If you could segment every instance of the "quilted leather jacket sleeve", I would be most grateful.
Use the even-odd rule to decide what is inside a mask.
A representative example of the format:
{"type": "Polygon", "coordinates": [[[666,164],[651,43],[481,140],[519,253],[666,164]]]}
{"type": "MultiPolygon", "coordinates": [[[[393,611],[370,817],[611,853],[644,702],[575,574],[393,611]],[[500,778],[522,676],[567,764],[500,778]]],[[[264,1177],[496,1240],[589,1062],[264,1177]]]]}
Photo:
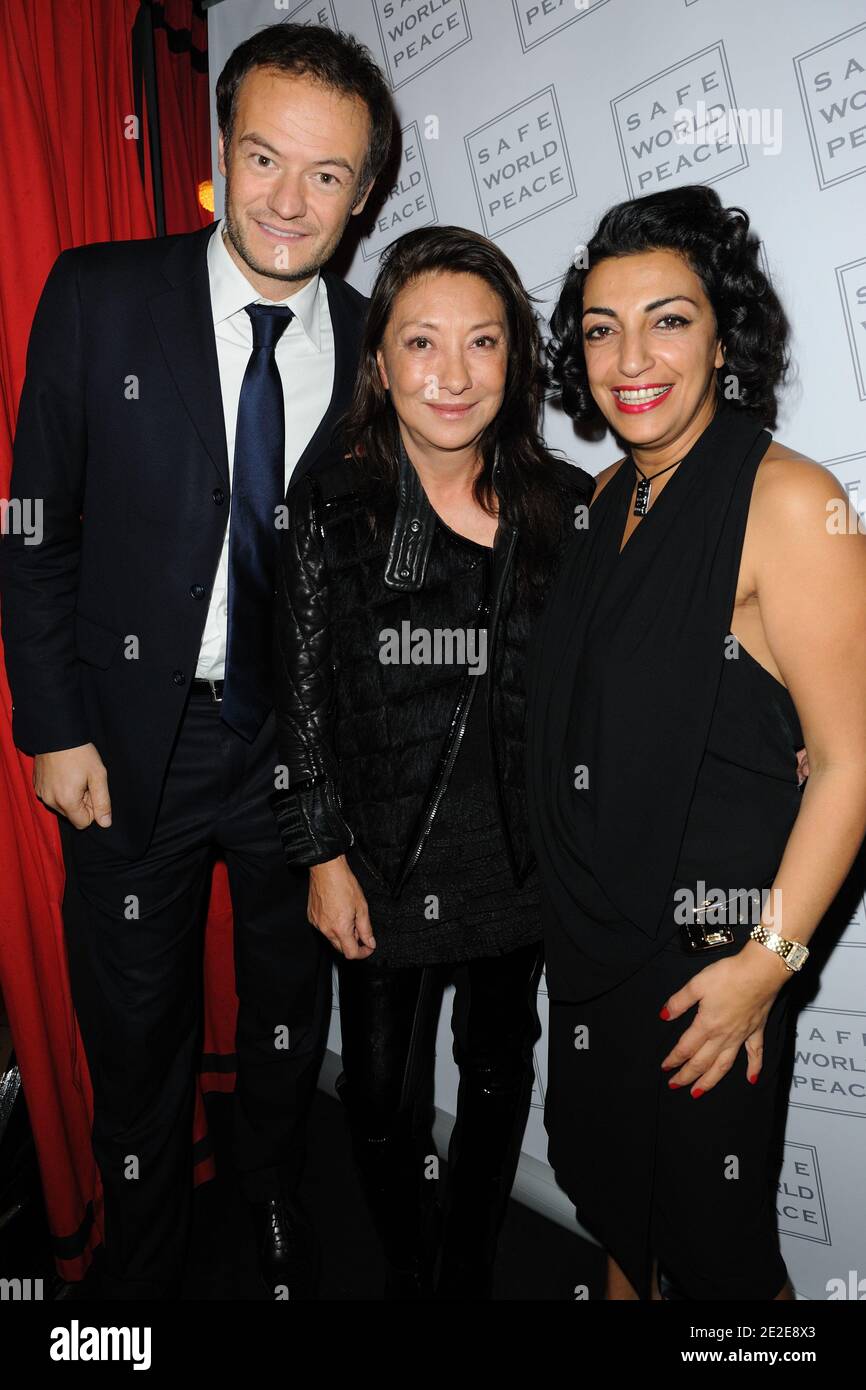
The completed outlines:
{"type": "Polygon", "coordinates": [[[354,838],[340,811],[336,762],[332,747],[333,675],[328,580],[314,486],[307,478],[289,491],[287,527],[281,532],[276,581],[274,653],[276,729],[279,760],[288,773],[288,789],[273,792],[271,800],[288,864],[310,867],[341,855],[351,846],[354,838]]]}

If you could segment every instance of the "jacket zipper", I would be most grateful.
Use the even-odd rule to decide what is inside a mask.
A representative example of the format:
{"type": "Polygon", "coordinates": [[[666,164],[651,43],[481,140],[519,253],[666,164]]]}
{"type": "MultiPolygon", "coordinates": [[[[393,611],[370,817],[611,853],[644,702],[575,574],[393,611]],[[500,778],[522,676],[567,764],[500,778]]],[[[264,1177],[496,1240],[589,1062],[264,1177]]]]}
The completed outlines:
{"type": "Polygon", "coordinates": [[[422,827],[410,857],[401,870],[395,889],[395,895],[401,892],[407,877],[417,862],[443,796],[462,739],[475,690],[472,684],[475,678],[466,674],[453,716],[449,743],[440,765],[440,775],[423,820],[422,827]]]}
{"type": "MultiPolygon", "coordinates": [[[[443,796],[462,740],[475,691],[473,683],[476,678],[467,673],[454,711],[449,742],[440,765],[440,774],[423,819],[421,830],[409,858],[405,860],[394,889],[395,896],[401,892],[407,878],[417,862],[443,796]]],[[[516,531],[512,529],[507,553],[488,620],[488,696],[491,685],[490,676],[493,646],[492,635],[495,630],[501,596],[517,536],[516,531]]],[[[513,872],[513,853],[510,847],[510,838],[505,830],[506,846],[513,872]]],[[[478,605],[476,617],[482,615],[487,599],[486,593],[478,605]]],[[[494,776],[497,783],[497,796],[500,818],[504,817],[497,780],[494,776]]],[[[488,733],[490,736],[490,721],[488,716],[488,733]]]]}
{"type": "Polygon", "coordinates": [[[351,837],[350,849],[354,851],[374,880],[383,888],[387,890],[388,886],[380,871],[369,860],[357,841],[356,837],[348,823],[343,812],[342,797],[338,788],[336,790],[336,797],[339,809],[351,837]]]}
{"type": "Polygon", "coordinates": [[[507,821],[502,793],[500,772],[494,744],[492,711],[493,697],[492,658],[504,584],[510,568],[517,537],[517,531],[512,528],[509,541],[509,547],[501,570],[488,633],[488,646],[489,658],[487,693],[487,729],[491,766],[501,829],[511,870],[516,884],[520,882],[511,836],[507,821]]]}

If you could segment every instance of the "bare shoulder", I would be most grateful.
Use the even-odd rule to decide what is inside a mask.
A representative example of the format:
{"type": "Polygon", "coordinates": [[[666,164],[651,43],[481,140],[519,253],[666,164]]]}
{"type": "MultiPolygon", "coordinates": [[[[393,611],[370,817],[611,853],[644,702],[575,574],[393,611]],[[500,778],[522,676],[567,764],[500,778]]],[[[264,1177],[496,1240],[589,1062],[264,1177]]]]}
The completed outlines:
{"type": "Polygon", "coordinates": [[[838,479],[830,470],[796,450],[774,440],[770,445],[757,470],[750,511],[750,522],[762,529],[773,527],[800,527],[812,525],[818,520],[825,526],[829,505],[837,499],[847,501],[847,495],[838,479]]]}
{"type": "Polygon", "coordinates": [[[592,499],[593,504],[597,500],[601,492],[608,482],[615,476],[619,469],[625,461],[625,459],[621,459],[617,461],[601,470],[595,477],[596,484],[592,499]]]}

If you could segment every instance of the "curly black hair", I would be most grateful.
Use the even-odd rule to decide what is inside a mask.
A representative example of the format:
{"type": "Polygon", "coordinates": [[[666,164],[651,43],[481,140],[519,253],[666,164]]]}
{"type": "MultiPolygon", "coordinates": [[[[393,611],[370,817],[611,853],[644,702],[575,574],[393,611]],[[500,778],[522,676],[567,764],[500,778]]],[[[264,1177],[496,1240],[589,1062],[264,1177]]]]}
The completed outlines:
{"type": "Polygon", "coordinates": [[[680,253],[700,280],[714,312],[726,359],[715,381],[720,396],[725,395],[725,379],[735,378],[738,392],[730,397],[730,403],[756,416],[766,427],[773,428],[777,417],[777,393],[789,369],[789,324],[781,304],[759,262],[759,239],[750,229],[750,218],[740,207],[725,208],[713,188],[702,185],[689,185],[617,204],[603,215],[586,249],[585,266],[572,265],[566,273],[551,321],[551,336],[547,349],[550,372],[566,413],[577,421],[601,423],[601,414],[590,392],[585,362],[582,322],[584,284],[591,269],[604,259],[662,249],[680,253]]]}

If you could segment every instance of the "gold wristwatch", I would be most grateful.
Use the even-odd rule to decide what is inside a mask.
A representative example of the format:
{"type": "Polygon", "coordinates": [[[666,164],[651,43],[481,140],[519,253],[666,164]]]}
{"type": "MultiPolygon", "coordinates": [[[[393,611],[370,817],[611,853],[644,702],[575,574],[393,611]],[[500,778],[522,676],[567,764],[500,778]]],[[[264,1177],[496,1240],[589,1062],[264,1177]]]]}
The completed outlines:
{"type": "Polygon", "coordinates": [[[750,938],[758,942],[781,957],[787,968],[792,972],[799,971],[809,955],[809,949],[803,944],[783,937],[777,933],[760,925],[756,925],[751,931],[750,938]]]}

